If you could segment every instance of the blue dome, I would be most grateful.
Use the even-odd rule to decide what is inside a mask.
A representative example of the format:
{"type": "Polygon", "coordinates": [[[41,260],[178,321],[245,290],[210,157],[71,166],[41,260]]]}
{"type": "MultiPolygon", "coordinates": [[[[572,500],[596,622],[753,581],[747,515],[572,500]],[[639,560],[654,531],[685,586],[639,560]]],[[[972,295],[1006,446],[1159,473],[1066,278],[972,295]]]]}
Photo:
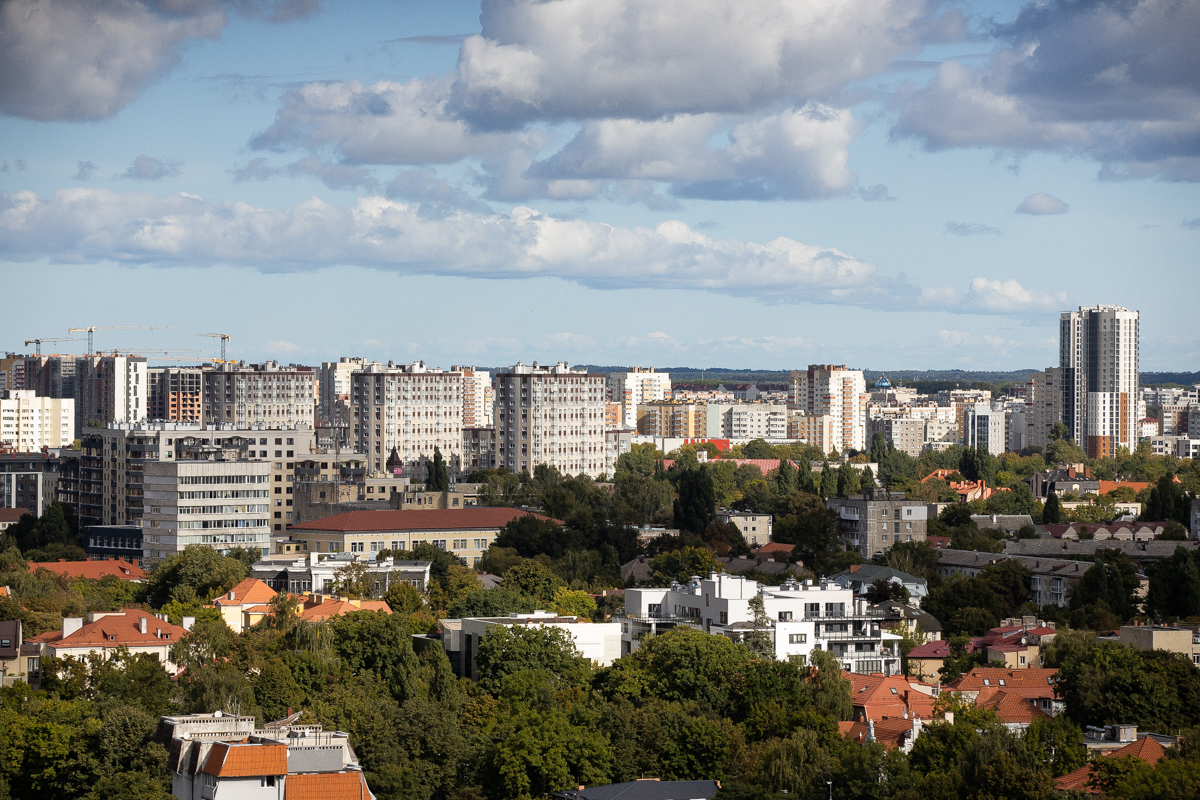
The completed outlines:
{"type": "Polygon", "coordinates": [[[883,389],[890,388],[892,385],[889,380],[885,376],[881,376],[874,385],[876,389],[883,389]]]}

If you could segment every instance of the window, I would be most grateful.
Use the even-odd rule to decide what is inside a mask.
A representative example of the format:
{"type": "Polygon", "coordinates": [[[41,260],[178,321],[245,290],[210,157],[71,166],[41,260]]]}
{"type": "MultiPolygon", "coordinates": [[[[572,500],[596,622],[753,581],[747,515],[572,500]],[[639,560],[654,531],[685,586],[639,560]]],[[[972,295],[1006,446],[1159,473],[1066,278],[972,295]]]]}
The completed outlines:
{"type": "Polygon", "coordinates": [[[845,603],[825,603],[825,615],[833,617],[841,617],[845,615],[845,603]]]}
{"type": "Polygon", "coordinates": [[[805,617],[820,617],[820,603],[805,603],[805,617]]]}
{"type": "Polygon", "coordinates": [[[794,633],[789,635],[789,640],[788,640],[790,644],[802,644],[806,643],[807,639],[807,635],[802,633],[794,633]]]}
{"type": "Polygon", "coordinates": [[[779,611],[778,614],[778,621],[792,621],[792,611],[779,611]]]}
{"type": "Polygon", "coordinates": [[[719,615],[721,624],[728,624],[728,611],[722,611],[719,615]]]}

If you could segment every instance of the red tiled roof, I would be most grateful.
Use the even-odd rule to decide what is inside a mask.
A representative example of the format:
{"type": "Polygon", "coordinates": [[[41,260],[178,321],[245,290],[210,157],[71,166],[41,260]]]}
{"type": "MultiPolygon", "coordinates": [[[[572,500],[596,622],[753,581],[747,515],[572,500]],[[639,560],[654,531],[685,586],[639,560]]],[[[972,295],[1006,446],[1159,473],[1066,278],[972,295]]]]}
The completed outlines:
{"type": "MultiPolygon", "coordinates": [[[[886,749],[893,749],[901,744],[901,737],[912,731],[914,721],[900,717],[886,717],[874,721],[875,739],[886,749]]],[[[869,734],[871,727],[867,721],[839,722],[839,730],[843,735],[858,743],[865,741],[869,734]]]]}
{"type": "Polygon", "coordinates": [[[288,775],[285,781],[285,800],[368,800],[373,797],[361,772],[340,772],[336,773],[299,774],[288,775]]]}
{"type": "Polygon", "coordinates": [[[239,605],[267,603],[276,596],[276,592],[269,587],[266,583],[259,579],[247,578],[235,586],[231,591],[235,599],[229,599],[229,592],[213,600],[214,605],[239,605]]]}
{"type": "Polygon", "coordinates": [[[1028,724],[1037,719],[1050,719],[1048,715],[1033,704],[1029,698],[1016,691],[1007,691],[993,687],[985,687],[976,698],[976,707],[993,711],[1003,722],[1011,724],[1028,724]]]}
{"type": "Polygon", "coordinates": [[[328,599],[320,603],[306,603],[301,615],[305,620],[314,621],[324,620],[336,616],[340,616],[360,611],[382,611],[391,615],[392,611],[385,601],[379,601],[365,600],[352,602],[336,599],[328,599]]]}
{"type": "MultiPolygon", "coordinates": [[[[1158,742],[1149,736],[1146,736],[1111,753],[1104,754],[1100,757],[1133,757],[1144,761],[1152,767],[1165,757],[1165,751],[1158,742]]],[[[1062,791],[1079,791],[1091,794],[1100,794],[1099,790],[1088,785],[1094,773],[1094,762],[1056,779],[1056,788],[1062,791]]]]}
{"type": "Polygon", "coordinates": [[[950,545],[952,541],[951,537],[934,535],[927,535],[925,540],[927,544],[936,549],[944,549],[950,545]]]}
{"type": "Polygon", "coordinates": [[[949,642],[945,640],[935,640],[918,646],[909,651],[906,658],[931,659],[944,659],[950,656],[949,642]]]}
{"type": "Polygon", "coordinates": [[[88,561],[28,562],[28,570],[32,573],[40,569],[45,569],[70,578],[82,578],[98,580],[109,575],[114,575],[122,580],[140,581],[145,579],[147,574],[142,568],[122,560],[88,561]]]}
{"type": "Polygon", "coordinates": [[[186,630],[156,617],[151,613],[136,609],[127,608],[121,612],[104,616],[92,622],[85,622],[80,629],[63,638],[61,630],[48,632],[30,640],[51,643],[57,648],[102,647],[114,648],[123,645],[129,646],[166,645],[179,640],[186,634],[186,630]],[[147,633],[141,633],[139,621],[146,617],[147,633]],[[161,637],[157,633],[166,635],[161,637]]]}
{"type": "Polygon", "coordinates": [[[757,554],[782,553],[791,553],[794,549],[796,545],[775,542],[771,542],[760,547],[753,551],[757,554]]]}
{"type": "Polygon", "coordinates": [[[0,507],[0,522],[17,522],[23,515],[32,513],[28,509],[22,508],[8,508],[0,507]]]}
{"type": "Polygon", "coordinates": [[[985,687],[984,680],[988,681],[988,686],[1004,688],[1010,690],[1019,689],[1034,690],[1049,697],[1053,690],[1053,679],[1057,673],[1057,669],[1042,668],[1038,669],[1009,669],[993,667],[976,667],[949,686],[958,691],[978,691],[985,687]],[[1002,679],[1004,684],[999,684],[1002,679]]]}
{"type": "Polygon", "coordinates": [[[548,517],[519,509],[491,507],[474,507],[461,509],[423,510],[385,510],[353,511],[292,526],[291,530],[312,531],[362,532],[387,531],[478,529],[498,529],[514,519],[529,515],[545,521],[548,517]]]}
{"type": "Polygon", "coordinates": [[[220,777],[280,776],[288,774],[287,759],[287,746],[283,744],[251,744],[216,742],[212,747],[203,769],[204,773],[220,777]]]}

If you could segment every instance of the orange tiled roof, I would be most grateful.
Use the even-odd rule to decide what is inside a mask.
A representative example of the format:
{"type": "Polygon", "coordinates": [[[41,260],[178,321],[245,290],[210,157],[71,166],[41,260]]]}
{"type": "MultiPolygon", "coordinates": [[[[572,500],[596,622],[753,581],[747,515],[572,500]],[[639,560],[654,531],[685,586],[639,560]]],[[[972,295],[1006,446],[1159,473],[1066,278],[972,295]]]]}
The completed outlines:
{"type": "Polygon", "coordinates": [[[976,698],[976,707],[992,711],[1004,722],[1011,724],[1028,724],[1037,719],[1049,719],[1049,715],[1039,709],[1026,697],[1015,691],[1011,692],[993,687],[985,687],[976,698]]]}
{"type": "Polygon", "coordinates": [[[122,580],[140,581],[146,578],[147,574],[142,568],[122,560],[88,561],[28,562],[28,572],[33,573],[40,569],[45,569],[69,578],[81,578],[98,580],[109,575],[114,575],[122,580]]]}
{"type": "Polygon", "coordinates": [[[1053,690],[1053,679],[1057,673],[1056,669],[1041,668],[1017,669],[1010,669],[990,667],[976,667],[949,686],[956,691],[978,691],[985,687],[984,680],[989,682],[985,685],[1006,689],[1035,689],[1048,694],[1053,690]],[[999,683],[1003,680],[1004,684],[999,683]]]}
{"type": "Polygon", "coordinates": [[[231,591],[235,599],[229,599],[229,592],[214,600],[214,605],[238,605],[267,603],[278,594],[260,579],[247,578],[235,586],[231,591]]]}
{"type": "MultiPolygon", "coordinates": [[[[1151,737],[1146,736],[1109,754],[1104,754],[1100,757],[1123,757],[1128,756],[1140,759],[1153,767],[1166,755],[1163,747],[1151,737]]],[[[1062,791],[1079,791],[1091,794],[1100,794],[1099,790],[1088,785],[1093,775],[1095,763],[1084,766],[1055,780],[1056,788],[1062,791]]]]}
{"type": "Polygon", "coordinates": [[[514,519],[529,515],[545,521],[548,517],[512,508],[475,507],[462,509],[420,510],[380,510],[352,511],[322,519],[302,523],[292,526],[291,530],[314,531],[358,532],[426,530],[493,529],[502,527],[514,519]]]}
{"type": "Polygon", "coordinates": [[[368,788],[363,774],[358,772],[341,772],[337,773],[295,774],[288,776],[285,781],[285,800],[368,800],[373,797],[368,788]]]}
{"type": "Polygon", "coordinates": [[[250,744],[214,742],[202,772],[219,777],[245,777],[279,775],[286,775],[288,771],[287,762],[287,746],[283,744],[250,744]]]}
{"type": "Polygon", "coordinates": [[[302,618],[311,621],[319,621],[360,611],[382,611],[389,614],[393,612],[385,601],[374,601],[370,600],[350,601],[335,599],[328,599],[323,602],[315,603],[311,601],[305,603],[305,607],[301,614],[302,618]]]}
{"type": "Polygon", "coordinates": [[[18,522],[23,515],[32,513],[28,509],[22,508],[0,508],[0,522],[18,522]]]}
{"type": "Polygon", "coordinates": [[[128,608],[121,612],[104,616],[92,622],[85,622],[80,629],[63,638],[61,630],[48,632],[27,640],[53,644],[55,648],[102,647],[114,648],[123,645],[168,645],[183,638],[187,630],[155,617],[151,612],[128,608]],[[139,621],[146,617],[147,633],[141,633],[139,621]]]}
{"type": "Polygon", "coordinates": [[[851,695],[853,707],[865,718],[878,720],[889,717],[900,717],[906,712],[911,716],[927,718],[933,715],[933,699],[931,694],[918,690],[915,686],[924,686],[932,690],[933,686],[900,676],[885,676],[881,674],[845,674],[851,683],[851,695]]]}
{"type": "MultiPolygon", "coordinates": [[[[913,720],[900,717],[885,717],[874,722],[875,738],[885,749],[891,749],[897,747],[901,744],[901,737],[911,732],[913,727],[913,720]]],[[[839,723],[839,730],[843,735],[858,743],[865,741],[870,731],[870,724],[865,721],[856,721],[851,723],[839,723]]]]}

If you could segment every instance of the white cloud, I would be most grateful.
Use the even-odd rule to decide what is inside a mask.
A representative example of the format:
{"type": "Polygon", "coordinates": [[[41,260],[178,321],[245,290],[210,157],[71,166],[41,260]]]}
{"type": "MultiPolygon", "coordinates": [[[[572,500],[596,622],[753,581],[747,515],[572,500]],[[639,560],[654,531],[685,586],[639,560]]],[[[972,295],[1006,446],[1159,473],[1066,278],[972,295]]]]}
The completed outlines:
{"type": "Polygon", "coordinates": [[[967,309],[987,313],[1029,313],[1053,311],[1063,308],[1067,302],[1066,293],[1026,289],[1017,280],[991,280],[978,276],[972,282],[963,304],[967,309]]]}
{"type": "Polygon", "coordinates": [[[264,346],[268,352],[285,354],[300,351],[300,346],[289,341],[279,340],[267,341],[264,346]]]}
{"type": "Polygon", "coordinates": [[[178,176],[181,172],[182,163],[178,161],[169,161],[162,159],[148,156],[143,154],[137,156],[129,168],[123,173],[122,177],[136,180],[151,181],[159,180],[169,177],[178,176]]]}
{"type": "MultiPolygon", "coordinates": [[[[314,197],[292,209],[262,208],[243,203],[211,202],[183,194],[160,196],[138,192],[118,193],[103,189],[71,188],[44,199],[31,191],[0,195],[0,257],[18,262],[45,258],[55,263],[132,262],[164,265],[231,264],[276,271],[317,269],[333,264],[352,264],[410,274],[433,274],[493,278],[557,277],[597,288],[659,288],[699,290],[788,301],[808,301],[886,308],[937,307],[955,310],[957,293],[945,287],[920,287],[880,275],[875,266],[835,249],[816,246],[781,237],[766,243],[713,238],[673,219],[652,227],[620,227],[577,219],[559,219],[519,206],[507,214],[486,214],[451,208],[440,214],[424,214],[422,207],[376,196],[362,197],[349,207],[334,207],[314,197]]],[[[1045,310],[1066,301],[1045,292],[1029,292],[1014,281],[1000,282],[977,278],[964,305],[974,311],[1003,313],[1045,310]]]]}
{"type": "Polygon", "coordinates": [[[1002,235],[1001,229],[980,223],[970,223],[948,222],[945,225],[945,233],[961,236],[988,235],[1002,235]]]}
{"type": "Polygon", "coordinates": [[[1067,213],[1070,207],[1067,203],[1052,195],[1044,193],[1035,193],[1026,197],[1013,212],[1030,215],[1051,215],[1067,213]]]}
{"type": "Polygon", "coordinates": [[[226,6],[243,15],[277,21],[294,19],[315,12],[319,0],[232,0],[226,4],[216,0],[109,0],[105,2],[81,2],[77,0],[8,0],[0,4],[0,112],[37,120],[94,120],[109,117],[131,102],[147,84],[167,72],[178,63],[189,39],[216,38],[229,20],[226,6]]]}

